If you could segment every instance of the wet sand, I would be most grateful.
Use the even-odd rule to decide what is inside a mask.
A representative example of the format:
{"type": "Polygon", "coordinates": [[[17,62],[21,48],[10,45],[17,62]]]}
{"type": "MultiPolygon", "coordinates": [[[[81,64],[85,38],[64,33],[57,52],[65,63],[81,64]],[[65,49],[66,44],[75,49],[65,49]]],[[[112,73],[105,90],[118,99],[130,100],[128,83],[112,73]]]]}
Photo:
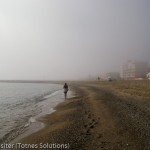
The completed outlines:
{"type": "MultiPolygon", "coordinates": [[[[67,99],[66,101],[58,105],[55,112],[39,119],[41,122],[45,123],[45,127],[39,131],[28,136],[21,140],[20,142],[28,145],[30,144],[37,149],[60,149],[83,150],[124,150],[122,149],[131,150],[150,150],[150,143],[149,139],[150,135],[150,123],[149,118],[150,114],[150,110],[144,107],[150,108],[150,101],[148,101],[139,97],[137,98],[133,95],[123,94],[118,85],[117,86],[112,83],[106,84],[95,82],[71,82],[72,90],[76,93],[74,98],[67,99]]],[[[23,149],[30,149],[29,147],[23,149]]]]}

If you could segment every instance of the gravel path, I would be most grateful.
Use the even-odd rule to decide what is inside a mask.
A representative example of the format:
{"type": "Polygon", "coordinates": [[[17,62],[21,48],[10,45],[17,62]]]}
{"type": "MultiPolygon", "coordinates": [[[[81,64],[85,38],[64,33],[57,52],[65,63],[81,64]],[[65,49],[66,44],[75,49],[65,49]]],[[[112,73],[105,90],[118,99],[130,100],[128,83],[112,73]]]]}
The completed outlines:
{"type": "MultiPolygon", "coordinates": [[[[100,149],[119,149],[128,150],[126,149],[133,150],[150,150],[150,101],[142,99],[137,99],[133,97],[128,96],[124,96],[117,94],[113,91],[111,89],[97,86],[89,86],[87,90],[87,95],[89,94],[89,99],[91,99],[91,105],[95,100],[97,104],[96,106],[99,113],[95,112],[96,113],[97,113],[97,118],[99,114],[104,114],[100,117],[101,123],[102,124],[98,126],[99,130],[103,130],[103,135],[105,138],[104,142],[105,142],[104,146],[97,148],[100,149]],[[105,124],[109,130],[105,129],[105,124]],[[105,108],[105,110],[102,110],[101,107],[105,108]],[[92,96],[90,98],[90,96],[92,92],[92,96]],[[109,132],[110,134],[106,133],[109,132]],[[111,135],[114,134],[113,136],[111,135]],[[118,140],[113,140],[116,139],[118,140]]],[[[101,142],[102,143],[102,140],[98,140],[97,143],[101,142]]]]}

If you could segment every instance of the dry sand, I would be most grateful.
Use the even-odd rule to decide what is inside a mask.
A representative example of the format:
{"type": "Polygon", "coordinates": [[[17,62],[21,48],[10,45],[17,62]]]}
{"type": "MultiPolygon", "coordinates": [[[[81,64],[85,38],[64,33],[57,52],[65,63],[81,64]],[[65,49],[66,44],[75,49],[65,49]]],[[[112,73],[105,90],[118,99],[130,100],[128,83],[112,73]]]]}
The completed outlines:
{"type": "Polygon", "coordinates": [[[56,107],[57,111],[40,119],[43,122],[47,125],[43,129],[21,140],[21,143],[37,145],[39,147],[35,149],[41,149],[45,150],[51,148],[40,148],[39,143],[58,144],[66,144],[66,148],[62,148],[60,149],[82,150],[149,150],[150,148],[150,109],[150,101],[143,100],[143,101],[139,98],[138,100],[131,96],[121,94],[117,88],[112,88],[113,83],[109,83],[109,86],[104,86],[102,82],[97,83],[85,82],[69,82],[76,94],[76,97],[67,100],[56,107]]]}

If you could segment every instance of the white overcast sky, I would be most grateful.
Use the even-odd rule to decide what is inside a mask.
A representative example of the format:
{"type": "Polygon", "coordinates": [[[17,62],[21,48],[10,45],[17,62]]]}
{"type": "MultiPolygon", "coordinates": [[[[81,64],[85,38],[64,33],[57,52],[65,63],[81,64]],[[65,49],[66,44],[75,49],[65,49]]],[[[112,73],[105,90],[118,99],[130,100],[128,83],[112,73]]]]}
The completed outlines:
{"type": "Polygon", "coordinates": [[[48,80],[78,79],[86,77],[89,75],[98,75],[104,72],[115,71],[119,71],[121,64],[129,59],[146,61],[150,64],[150,0],[0,0],[0,80],[7,79],[48,80]]]}

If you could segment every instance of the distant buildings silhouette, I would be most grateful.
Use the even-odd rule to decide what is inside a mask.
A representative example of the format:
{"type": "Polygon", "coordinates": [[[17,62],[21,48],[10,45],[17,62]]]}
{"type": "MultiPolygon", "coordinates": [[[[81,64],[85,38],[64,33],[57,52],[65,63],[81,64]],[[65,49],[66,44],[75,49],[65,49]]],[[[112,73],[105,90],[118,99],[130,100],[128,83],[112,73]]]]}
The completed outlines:
{"type": "Polygon", "coordinates": [[[147,62],[139,61],[135,61],[129,60],[131,61],[128,61],[121,66],[121,68],[120,72],[112,72],[102,73],[96,76],[97,75],[89,75],[87,79],[88,80],[106,81],[123,80],[137,80],[150,79],[150,67],[149,67],[147,62]]]}
{"type": "Polygon", "coordinates": [[[121,78],[126,80],[131,79],[138,79],[142,78],[140,79],[146,78],[146,76],[150,71],[150,67],[149,69],[148,63],[140,61],[130,61],[132,60],[129,61],[122,65],[120,75],[121,78]]]}

